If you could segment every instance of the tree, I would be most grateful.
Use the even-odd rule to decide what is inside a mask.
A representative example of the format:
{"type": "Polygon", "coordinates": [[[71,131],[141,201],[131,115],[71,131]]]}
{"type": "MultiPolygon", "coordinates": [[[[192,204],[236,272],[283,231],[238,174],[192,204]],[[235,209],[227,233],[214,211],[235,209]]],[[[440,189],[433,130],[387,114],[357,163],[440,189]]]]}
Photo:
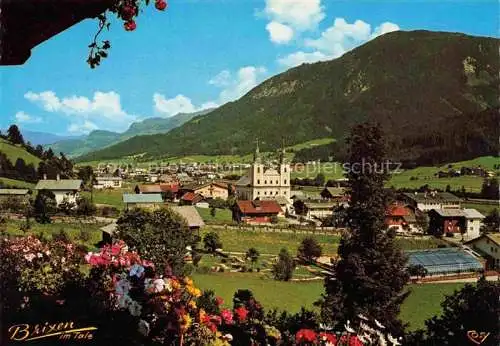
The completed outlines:
{"type": "Polygon", "coordinates": [[[80,216],[90,216],[95,214],[96,210],[96,206],[89,199],[84,196],[80,196],[76,201],[76,214],[80,216]]]}
{"type": "Polygon", "coordinates": [[[488,232],[499,232],[500,230],[500,217],[498,209],[494,208],[496,209],[491,210],[489,214],[483,219],[483,224],[481,228],[481,232],[485,233],[488,232]]]}
{"type": "Polygon", "coordinates": [[[182,276],[185,268],[185,263],[184,259],[187,251],[186,247],[196,248],[199,239],[194,233],[190,231],[185,221],[180,215],[168,208],[164,208],[150,212],[146,210],[136,209],[126,211],[117,221],[116,237],[124,241],[131,249],[139,252],[144,258],[153,262],[157,268],[159,273],[163,273],[167,270],[171,270],[174,275],[182,276]]]}
{"type": "Polygon", "coordinates": [[[34,202],[34,212],[35,220],[39,223],[50,223],[51,221],[50,215],[56,211],[57,204],[56,203],[55,196],[52,191],[46,190],[39,190],[34,202]]]}
{"type": "Polygon", "coordinates": [[[425,333],[420,333],[420,338],[425,340],[414,340],[411,344],[426,345],[467,345],[471,344],[467,334],[472,331],[490,333],[490,334],[481,345],[496,345],[500,344],[500,335],[498,325],[498,315],[500,307],[498,296],[500,296],[500,283],[497,281],[489,282],[483,276],[476,285],[467,284],[460,290],[451,295],[447,296],[441,304],[442,308],[442,312],[440,316],[436,316],[426,321],[426,328],[425,333]]]}
{"type": "Polygon", "coordinates": [[[311,237],[307,237],[302,240],[302,241],[298,249],[298,256],[301,257],[305,258],[308,262],[312,262],[315,259],[321,256],[322,252],[322,248],[321,247],[318,243],[315,238],[311,237]]]}
{"type": "Polygon", "coordinates": [[[260,254],[256,248],[252,247],[247,250],[245,258],[250,260],[252,264],[252,269],[260,256],[260,254]]]}
{"type": "Polygon", "coordinates": [[[87,165],[79,168],[77,175],[78,178],[82,180],[83,184],[89,187],[93,185],[95,178],[95,177],[92,166],[87,165]]]}
{"type": "Polygon", "coordinates": [[[70,215],[73,213],[75,207],[75,203],[69,201],[68,198],[65,197],[62,202],[58,205],[58,211],[62,212],[63,214],[70,215]]]}
{"type": "Polygon", "coordinates": [[[417,226],[425,233],[427,233],[429,229],[429,217],[427,213],[419,210],[416,210],[415,214],[416,222],[417,226]]]}
{"type": "Polygon", "coordinates": [[[217,212],[215,207],[211,207],[210,212],[210,216],[211,214],[212,218],[215,218],[216,214],[216,212],[217,212]]]}
{"type": "Polygon", "coordinates": [[[203,239],[204,247],[207,251],[214,253],[217,249],[222,248],[222,243],[218,234],[218,233],[214,232],[210,232],[205,235],[203,239]]]}
{"type": "Polygon", "coordinates": [[[495,176],[491,178],[484,178],[481,190],[481,195],[483,198],[490,199],[498,200],[499,198],[499,193],[500,193],[498,180],[495,176]]]}
{"type": "Polygon", "coordinates": [[[296,214],[299,215],[304,215],[307,213],[307,209],[304,202],[302,200],[298,199],[295,202],[294,200],[293,206],[296,214]]]}
{"type": "Polygon", "coordinates": [[[387,202],[384,184],[388,178],[387,166],[385,162],[385,146],[380,126],[363,123],[354,127],[347,141],[348,147],[347,161],[344,166],[348,180],[348,188],[351,200],[347,212],[350,231],[343,233],[338,250],[339,260],[334,267],[334,280],[330,277],[325,278],[325,293],[321,302],[321,316],[324,321],[340,328],[347,320],[354,321],[360,313],[371,318],[383,321],[388,330],[395,335],[402,335],[404,327],[398,318],[400,306],[409,293],[403,291],[409,278],[406,268],[407,259],[395,244],[395,232],[385,229],[384,218],[387,202]]]}
{"type": "Polygon", "coordinates": [[[322,173],[318,173],[314,181],[314,185],[323,187],[325,184],[326,179],[324,174],[322,173]]]}
{"type": "Polygon", "coordinates": [[[24,140],[22,135],[17,125],[12,125],[8,128],[7,133],[7,140],[14,144],[24,144],[24,140]]]}
{"type": "Polygon", "coordinates": [[[292,278],[295,267],[295,261],[289,253],[286,248],[282,248],[279,253],[277,262],[273,266],[272,271],[276,280],[283,281],[288,281],[292,278]]]}
{"type": "Polygon", "coordinates": [[[424,278],[427,274],[428,272],[426,268],[422,265],[420,264],[416,264],[418,265],[412,265],[408,266],[408,272],[410,276],[414,276],[418,279],[417,280],[420,278],[424,278]]]}

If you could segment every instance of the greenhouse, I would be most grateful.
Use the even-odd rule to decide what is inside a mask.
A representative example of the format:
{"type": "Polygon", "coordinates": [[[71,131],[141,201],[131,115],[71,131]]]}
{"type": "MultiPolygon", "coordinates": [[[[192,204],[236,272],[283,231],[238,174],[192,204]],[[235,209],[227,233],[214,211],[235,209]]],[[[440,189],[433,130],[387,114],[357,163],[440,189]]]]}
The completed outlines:
{"type": "Polygon", "coordinates": [[[440,248],[435,249],[408,251],[407,254],[409,258],[408,265],[422,265],[427,271],[429,275],[446,275],[462,273],[479,272],[484,269],[482,262],[477,258],[472,255],[457,248],[440,248]]]}

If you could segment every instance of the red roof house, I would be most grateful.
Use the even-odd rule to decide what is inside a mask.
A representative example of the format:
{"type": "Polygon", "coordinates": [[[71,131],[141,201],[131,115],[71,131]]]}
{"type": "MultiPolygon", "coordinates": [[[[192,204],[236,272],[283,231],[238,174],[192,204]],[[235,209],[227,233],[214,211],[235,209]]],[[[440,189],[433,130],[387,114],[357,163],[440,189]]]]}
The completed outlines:
{"type": "Polygon", "coordinates": [[[180,202],[180,204],[183,205],[194,205],[199,202],[200,202],[205,198],[201,195],[193,192],[187,192],[181,197],[180,202]]]}
{"type": "Polygon", "coordinates": [[[272,218],[277,216],[283,211],[277,201],[273,200],[241,200],[237,202],[237,215],[238,221],[249,223],[266,223],[271,222],[272,218]]]}
{"type": "Polygon", "coordinates": [[[390,205],[386,210],[385,218],[385,222],[389,227],[394,226],[400,228],[406,228],[415,223],[416,222],[415,215],[412,209],[405,205],[395,203],[390,205]]]}

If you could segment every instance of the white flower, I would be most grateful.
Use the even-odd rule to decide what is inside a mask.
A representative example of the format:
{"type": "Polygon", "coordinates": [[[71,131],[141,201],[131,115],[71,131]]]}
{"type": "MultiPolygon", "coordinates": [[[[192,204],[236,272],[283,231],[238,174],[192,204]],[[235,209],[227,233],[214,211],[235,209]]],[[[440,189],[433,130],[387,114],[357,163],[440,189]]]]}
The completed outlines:
{"type": "Polygon", "coordinates": [[[389,342],[391,342],[393,346],[397,346],[402,344],[401,343],[400,344],[396,338],[395,338],[390,334],[387,335],[387,336],[387,340],[388,338],[389,342]]]}
{"type": "Polygon", "coordinates": [[[334,326],[328,325],[327,325],[320,323],[319,325],[320,329],[327,331],[335,329],[332,327],[334,326]]]}
{"type": "Polygon", "coordinates": [[[350,325],[350,321],[348,320],[346,325],[344,325],[346,331],[350,333],[355,333],[355,331],[350,325]]]}
{"type": "Polygon", "coordinates": [[[157,279],[153,281],[153,284],[154,290],[157,294],[158,293],[162,292],[164,290],[165,284],[163,279],[157,279]]]}
{"type": "Polygon", "coordinates": [[[233,340],[233,336],[230,334],[225,334],[223,337],[224,339],[228,341],[232,341],[233,340]]]}
{"type": "Polygon", "coordinates": [[[37,254],[38,259],[39,258],[43,257],[43,254],[39,252],[37,254]]]}
{"type": "Polygon", "coordinates": [[[140,304],[135,301],[132,301],[129,306],[129,311],[132,316],[140,316],[142,308],[140,304]]]}
{"type": "Polygon", "coordinates": [[[372,340],[373,341],[369,334],[365,334],[367,333],[363,334],[363,338],[369,341],[369,344],[372,344],[372,340]]]}
{"type": "Polygon", "coordinates": [[[361,314],[358,314],[358,317],[363,320],[368,321],[368,318],[365,316],[361,314]]]}
{"type": "Polygon", "coordinates": [[[381,332],[381,334],[379,334],[379,345],[382,346],[386,346],[387,344],[384,336],[381,332]]]}
{"type": "Polygon", "coordinates": [[[150,326],[148,322],[144,320],[141,319],[139,322],[138,327],[139,332],[145,336],[149,336],[148,335],[150,331],[150,326]]]}
{"type": "Polygon", "coordinates": [[[132,276],[136,275],[139,279],[144,271],[144,267],[137,264],[134,264],[130,269],[129,275],[132,276]]]}
{"type": "Polygon", "coordinates": [[[44,253],[48,256],[51,254],[50,250],[48,250],[44,253]]]}
{"type": "Polygon", "coordinates": [[[374,321],[377,327],[381,329],[384,329],[385,328],[380,322],[375,319],[374,321]]]}
{"type": "Polygon", "coordinates": [[[24,257],[27,261],[31,262],[36,256],[33,254],[31,253],[24,256],[24,257]]]}
{"type": "Polygon", "coordinates": [[[357,336],[360,341],[364,344],[368,343],[367,342],[367,339],[363,336],[361,335],[359,335],[357,336]]]}
{"type": "Polygon", "coordinates": [[[374,329],[370,327],[366,324],[362,322],[360,324],[361,329],[362,329],[370,333],[374,333],[375,331],[374,329]]]}

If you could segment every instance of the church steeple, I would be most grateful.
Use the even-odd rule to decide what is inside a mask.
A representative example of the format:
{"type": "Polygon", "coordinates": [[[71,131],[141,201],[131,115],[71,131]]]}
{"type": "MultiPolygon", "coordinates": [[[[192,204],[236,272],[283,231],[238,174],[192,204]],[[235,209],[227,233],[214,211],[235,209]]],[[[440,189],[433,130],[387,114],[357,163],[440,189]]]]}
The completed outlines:
{"type": "Polygon", "coordinates": [[[256,142],[256,148],[254,153],[254,157],[253,159],[254,163],[255,163],[259,162],[260,164],[260,158],[259,141],[257,137],[256,142]]]}
{"type": "Polygon", "coordinates": [[[282,142],[281,147],[279,158],[280,162],[280,164],[283,164],[285,160],[285,143],[284,138],[282,138],[282,142]]]}

